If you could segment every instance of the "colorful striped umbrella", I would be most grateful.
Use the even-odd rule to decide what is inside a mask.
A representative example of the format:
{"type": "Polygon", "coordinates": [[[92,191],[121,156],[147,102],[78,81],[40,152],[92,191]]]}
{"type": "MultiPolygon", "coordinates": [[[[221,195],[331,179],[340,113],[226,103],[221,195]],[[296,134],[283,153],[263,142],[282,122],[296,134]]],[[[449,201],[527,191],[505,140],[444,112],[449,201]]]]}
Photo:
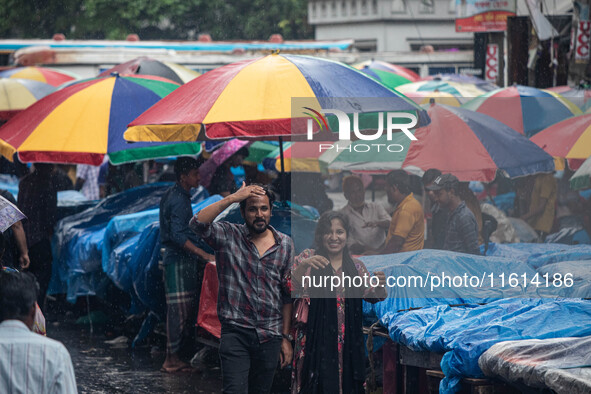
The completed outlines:
{"type": "Polygon", "coordinates": [[[554,157],[566,159],[569,161],[569,166],[572,170],[578,168],[584,160],[591,156],[591,114],[585,114],[585,115],[573,117],[562,121],[551,126],[531,137],[531,141],[538,145],[548,153],[554,157]]]}
{"type": "Polygon", "coordinates": [[[327,158],[329,170],[334,170],[373,173],[374,174],[382,173],[401,168],[411,143],[410,139],[402,133],[397,132],[392,134],[392,140],[387,140],[386,135],[374,141],[364,141],[360,140],[352,142],[348,145],[343,144],[338,148],[339,153],[332,159],[327,158]],[[369,147],[371,143],[371,151],[369,147]]]}
{"type": "Polygon", "coordinates": [[[413,92],[442,92],[449,93],[458,98],[473,98],[482,95],[486,91],[471,83],[463,83],[451,81],[432,80],[430,81],[422,81],[398,86],[396,90],[406,95],[407,94],[413,92]]]}
{"type": "Polygon", "coordinates": [[[573,175],[570,180],[570,185],[571,189],[576,190],[586,189],[591,188],[591,155],[573,175]]]}
{"type": "MultiPolygon", "coordinates": [[[[287,172],[306,172],[323,173],[327,172],[327,166],[328,162],[331,158],[331,152],[322,152],[319,148],[319,144],[315,142],[299,142],[294,142],[284,151],[284,170],[287,172]]],[[[281,168],[280,158],[277,154],[276,159],[276,168],[279,172],[281,168]]]]}
{"type": "Polygon", "coordinates": [[[109,154],[110,161],[114,164],[159,157],[173,156],[187,154],[196,154],[200,152],[200,144],[128,144],[122,137],[128,123],[155,103],[178,87],[176,84],[145,79],[140,76],[114,76],[106,78],[97,78],[61,89],[40,100],[13,118],[0,129],[0,153],[10,160],[17,151],[22,162],[49,162],[100,165],[105,154],[109,154]]]}
{"type": "Polygon", "coordinates": [[[575,88],[565,85],[561,86],[558,86],[545,89],[544,90],[550,91],[558,94],[563,97],[567,99],[574,104],[578,106],[581,110],[585,111],[591,97],[591,89],[585,89],[575,88]]]}
{"type": "MultiPolygon", "coordinates": [[[[245,164],[254,165],[262,163],[264,159],[274,159],[279,156],[279,149],[280,149],[278,141],[255,141],[248,147],[249,151],[249,156],[243,160],[245,164]]],[[[286,150],[292,143],[288,142],[283,144],[286,150]]]]}
{"type": "Polygon", "coordinates": [[[420,76],[413,71],[407,68],[397,65],[392,64],[387,62],[375,60],[368,60],[363,62],[359,63],[353,65],[353,67],[359,70],[375,73],[377,76],[381,76],[387,73],[396,75],[403,78],[409,82],[416,82],[420,80],[420,76]]]}
{"type": "Polygon", "coordinates": [[[201,126],[204,125],[206,138],[217,139],[236,137],[257,137],[262,138],[291,136],[293,127],[295,133],[306,134],[306,126],[309,119],[308,111],[320,113],[324,108],[341,110],[348,114],[361,112],[396,111],[422,112],[419,121],[424,123],[428,122],[425,112],[401,94],[387,88],[355,69],[341,63],[307,56],[274,54],[257,59],[246,60],[215,69],[184,85],[132,122],[125,134],[126,139],[132,141],[164,141],[177,140],[194,141],[198,138],[201,126]]]}
{"type": "Polygon", "coordinates": [[[385,71],[377,70],[373,70],[367,67],[360,69],[360,71],[376,80],[380,82],[389,88],[393,89],[398,86],[412,82],[412,81],[406,78],[396,74],[385,71]]]}
{"type": "Polygon", "coordinates": [[[122,63],[102,72],[98,76],[100,77],[109,76],[114,72],[121,74],[127,74],[150,75],[163,77],[173,81],[179,84],[184,84],[196,78],[201,74],[186,67],[172,62],[162,61],[143,56],[124,63],[122,63]]]}
{"type": "Polygon", "coordinates": [[[0,81],[0,120],[7,120],[11,118],[34,103],[38,100],[55,91],[54,87],[45,83],[27,79],[16,79],[2,78],[0,81]]]}
{"type": "Polygon", "coordinates": [[[502,122],[521,133],[529,137],[554,124],[570,117],[581,114],[580,109],[567,100],[552,92],[525,86],[517,85],[489,92],[464,104],[465,108],[488,115],[502,122]]]}
{"type": "Polygon", "coordinates": [[[448,82],[452,82],[472,84],[479,88],[480,90],[489,91],[495,90],[499,88],[496,84],[489,82],[477,77],[468,75],[458,74],[449,74],[445,73],[443,74],[431,75],[422,79],[423,80],[434,80],[448,82]]]}
{"type": "Polygon", "coordinates": [[[453,95],[449,93],[443,92],[424,92],[409,92],[405,93],[406,97],[412,100],[416,103],[422,106],[430,104],[432,98],[437,104],[441,104],[459,107],[461,104],[458,98],[453,95]]]}
{"type": "Polygon", "coordinates": [[[36,67],[33,66],[29,67],[18,67],[0,72],[0,78],[12,78],[33,80],[46,83],[55,87],[72,80],[79,79],[80,77],[72,73],[61,70],[43,67],[36,67]]]}
{"type": "Polygon", "coordinates": [[[452,173],[462,181],[473,181],[490,182],[494,180],[498,170],[503,171],[510,178],[555,170],[553,158],[525,137],[502,123],[486,115],[466,109],[441,105],[434,105],[429,108],[428,112],[432,121],[430,125],[417,129],[414,134],[417,140],[412,141],[402,168],[418,168],[424,171],[430,168],[436,168],[445,173],[452,173]]]}

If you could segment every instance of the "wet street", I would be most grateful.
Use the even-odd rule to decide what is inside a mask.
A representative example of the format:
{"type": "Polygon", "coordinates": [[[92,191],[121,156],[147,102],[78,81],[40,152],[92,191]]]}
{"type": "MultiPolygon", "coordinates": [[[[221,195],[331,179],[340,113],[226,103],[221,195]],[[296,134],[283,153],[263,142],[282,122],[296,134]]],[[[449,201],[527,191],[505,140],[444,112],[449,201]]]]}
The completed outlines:
{"type": "Polygon", "coordinates": [[[79,393],[90,394],[109,393],[221,393],[221,375],[219,369],[209,369],[203,372],[194,373],[170,374],[164,373],[159,371],[164,359],[164,354],[161,350],[155,351],[149,348],[141,349],[133,352],[124,344],[116,344],[110,345],[105,343],[108,339],[103,333],[95,333],[91,336],[89,326],[79,326],[68,323],[48,322],[47,327],[48,336],[64,343],[70,353],[74,366],[79,393]]]}

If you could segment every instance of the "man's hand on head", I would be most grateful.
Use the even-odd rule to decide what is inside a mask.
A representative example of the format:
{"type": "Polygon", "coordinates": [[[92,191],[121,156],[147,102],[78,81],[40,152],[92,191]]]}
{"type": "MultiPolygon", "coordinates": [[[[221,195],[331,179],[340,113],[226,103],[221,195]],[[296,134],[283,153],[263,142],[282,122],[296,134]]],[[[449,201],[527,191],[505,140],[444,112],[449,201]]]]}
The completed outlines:
{"type": "Polygon", "coordinates": [[[260,186],[256,185],[252,185],[246,186],[245,182],[243,182],[241,188],[230,196],[233,197],[234,202],[240,202],[250,197],[261,196],[265,196],[266,194],[265,190],[260,186]]]}

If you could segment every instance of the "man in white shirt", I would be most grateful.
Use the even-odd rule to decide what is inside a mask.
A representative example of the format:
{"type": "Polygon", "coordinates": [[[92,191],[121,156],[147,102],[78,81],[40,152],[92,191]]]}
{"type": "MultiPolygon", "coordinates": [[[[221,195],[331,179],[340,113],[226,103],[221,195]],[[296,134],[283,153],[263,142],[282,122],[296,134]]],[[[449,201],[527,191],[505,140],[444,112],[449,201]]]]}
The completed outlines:
{"type": "Polygon", "coordinates": [[[37,285],[33,276],[27,273],[0,271],[0,393],[25,393],[68,394],[77,393],[76,381],[70,355],[62,343],[31,332],[35,314],[35,303],[37,299],[37,285]]]}
{"type": "Polygon", "coordinates": [[[98,178],[100,170],[100,166],[82,165],[78,165],[77,168],[76,179],[77,177],[75,188],[81,192],[85,196],[90,200],[96,200],[100,198],[100,190],[98,182],[98,178]]]}
{"type": "Polygon", "coordinates": [[[373,202],[365,202],[365,189],[362,181],[359,177],[351,175],[343,178],[343,191],[348,203],[341,211],[347,216],[350,224],[350,234],[348,234],[348,246],[351,253],[356,255],[365,253],[365,252],[378,250],[383,246],[386,239],[386,234],[390,224],[391,218],[381,204],[373,202]]]}

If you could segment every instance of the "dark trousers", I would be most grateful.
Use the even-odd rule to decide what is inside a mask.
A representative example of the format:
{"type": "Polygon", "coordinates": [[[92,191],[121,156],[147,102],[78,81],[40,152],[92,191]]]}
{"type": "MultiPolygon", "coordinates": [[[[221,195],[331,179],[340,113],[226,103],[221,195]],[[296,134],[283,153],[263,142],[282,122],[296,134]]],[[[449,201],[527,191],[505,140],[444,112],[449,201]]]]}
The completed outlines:
{"type": "Polygon", "coordinates": [[[49,239],[43,239],[43,240],[28,248],[30,262],[29,271],[35,276],[39,285],[38,304],[42,307],[52,274],[52,258],[51,243],[49,239]]]}
{"type": "Polygon", "coordinates": [[[270,393],[273,379],[278,364],[282,338],[275,338],[260,344],[255,330],[238,327],[222,326],[221,339],[219,351],[221,363],[223,386],[223,393],[229,394],[242,393],[270,393]]]}

